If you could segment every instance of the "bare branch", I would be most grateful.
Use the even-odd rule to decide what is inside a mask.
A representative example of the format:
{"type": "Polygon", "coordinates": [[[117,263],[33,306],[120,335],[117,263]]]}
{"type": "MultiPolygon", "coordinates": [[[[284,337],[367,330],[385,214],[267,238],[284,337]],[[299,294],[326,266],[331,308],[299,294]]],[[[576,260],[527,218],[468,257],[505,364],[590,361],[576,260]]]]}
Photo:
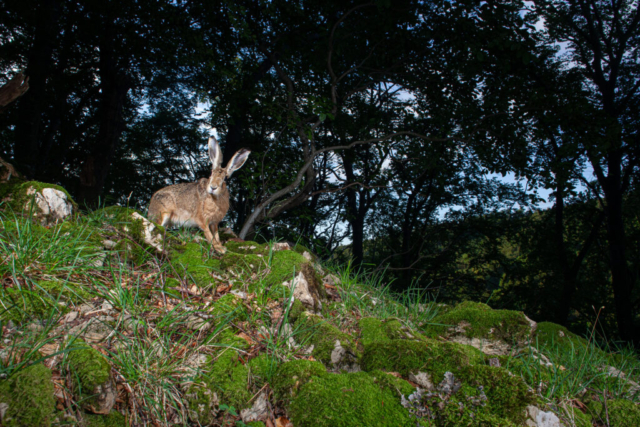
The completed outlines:
{"type": "Polygon", "coordinates": [[[17,73],[10,81],[0,88],[0,108],[2,108],[9,104],[21,96],[30,88],[28,83],[29,77],[25,77],[22,73],[17,73]]]}

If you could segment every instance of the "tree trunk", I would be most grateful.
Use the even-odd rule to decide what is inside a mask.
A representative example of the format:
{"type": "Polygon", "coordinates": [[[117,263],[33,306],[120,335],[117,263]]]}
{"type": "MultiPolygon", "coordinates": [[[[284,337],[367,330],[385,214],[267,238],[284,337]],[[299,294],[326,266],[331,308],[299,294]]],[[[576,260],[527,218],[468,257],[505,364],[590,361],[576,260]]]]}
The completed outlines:
{"type": "Polygon", "coordinates": [[[38,10],[33,43],[29,53],[26,74],[29,78],[30,89],[21,100],[18,111],[16,126],[16,137],[14,149],[14,159],[21,170],[28,176],[33,176],[40,146],[40,130],[42,118],[46,103],[45,91],[47,79],[53,63],[53,51],[58,33],[59,6],[57,0],[43,0],[38,10]]]}
{"type": "Polygon", "coordinates": [[[636,346],[640,345],[637,329],[634,324],[632,291],[633,285],[626,261],[624,220],[623,222],[623,198],[620,174],[620,156],[616,153],[610,153],[609,158],[609,175],[607,179],[607,184],[604,188],[605,192],[607,217],[607,233],[609,245],[609,254],[617,322],[620,335],[623,340],[633,342],[636,346]]]}
{"type": "Polygon", "coordinates": [[[123,110],[127,94],[131,86],[131,80],[118,66],[113,46],[112,26],[106,25],[100,44],[100,59],[101,99],[98,136],[95,145],[90,154],[86,156],[81,170],[77,197],[79,202],[89,207],[94,207],[98,206],[103,191],[106,178],[124,126],[123,119],[123,110]]]}
{"type": "MultiPolygon", "coordinates": [[[[362,209],[358,209],[358,194],[357,187],[352,187],[346,189],[346,218],[351,229],[352,247],[352,255],[354,266],[358,267],[363,263],[364,257],[363,243],[364,235],[364,215],[360,214],[362,209]]],[[[354,152],[345,152],[342,156],[346,177],[348,183],[355,182],[355,175],[353,171],[353,163],[352,159],[354,152]]],[[[366,211],[363,213],[366,215],[366,211]]]]}

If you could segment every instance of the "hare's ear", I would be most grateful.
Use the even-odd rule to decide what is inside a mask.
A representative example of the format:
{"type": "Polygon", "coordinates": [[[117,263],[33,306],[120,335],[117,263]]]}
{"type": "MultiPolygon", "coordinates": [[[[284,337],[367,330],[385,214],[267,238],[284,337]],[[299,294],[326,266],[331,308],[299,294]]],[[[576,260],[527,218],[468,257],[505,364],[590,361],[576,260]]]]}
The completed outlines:
{"type": "Polygon", "coordinates": [[[242,149],[237,152],[233,156],[228,163],[226,167],[227,177],[231,176],[233,172],[242,167],[246,161],[251,151],[247,149],[242,149]]]}
{"type": "Polygon", "coordinates": [[[212,163],[213,169],[220,168],[222,161],[222,155],[221,150],[217,141],[214,136],[210,136],[208,142],[208,149],[209,157],[212,163]]]}

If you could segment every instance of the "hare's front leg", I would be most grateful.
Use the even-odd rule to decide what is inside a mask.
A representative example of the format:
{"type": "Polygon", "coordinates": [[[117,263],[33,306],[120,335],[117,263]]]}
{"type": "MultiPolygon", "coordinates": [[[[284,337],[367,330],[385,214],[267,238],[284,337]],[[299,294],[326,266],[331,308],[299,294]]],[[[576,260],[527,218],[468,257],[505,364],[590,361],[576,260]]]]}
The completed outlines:
{"type": "Polygon", "coordinates": [[[209,233],[212,237],[207,236],[207,233],[205,232],[207,238],[213,246],[215,250],[225,254],[226,248],[223,246],[219,237],[218,228],[218,224],[209,224],[209,233]]]}

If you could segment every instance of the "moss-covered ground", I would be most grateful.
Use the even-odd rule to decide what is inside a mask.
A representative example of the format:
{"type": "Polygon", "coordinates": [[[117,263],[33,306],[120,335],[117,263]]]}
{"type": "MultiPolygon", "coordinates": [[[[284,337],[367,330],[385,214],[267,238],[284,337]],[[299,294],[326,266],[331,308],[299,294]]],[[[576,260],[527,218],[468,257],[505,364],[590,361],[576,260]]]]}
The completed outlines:
{"type": "MultiPolygon", "coordinates": [[[[345,268],[332,271],[335,276],[328,285],[315,262],[302,256],[306,247],[275,251],[272,244],[228,240],[225,254],[214,252],[199,230],[156,230],[164,236],[162,252],[144,243],[140,224],[132,209],[114,207],[78,214],[62,223],[46,227],[6,205],[0,211],[0,426],[84,425],[88,426],[165,425],[267,426],[283,416],[296,426],[525,426],[528,404],[557,414],[565,426],[640,426],[638,371],[640,364],[632,353],[597,347],[592,336],[580,337],[553,323],[539,323],[534,331],[522,312],[493,310],[485,304],[469,302],[448,306],[385,292],[383,286],[345,268]],[[322,309],[310,314],[298,300],[292,301],[289,283],[301,271],[322,303],[322,309]],[[469,345],[452,342],[452,336],[502,340],[510,346],[508,354],[492,357],[469,345]],[[110,414],[92,414],[92,392],[101,384],[111,381],[118,395],[110,414]],[[268,411],[257,421],[243,422],[241,412],[253,407],[262,392],[268,397],[268,411]],[[348,358],[348,365],[335,365],[336,356],[348,358]]],[[[21,183],[0,187],[0,196],[22,189],[21,183]]]]}

